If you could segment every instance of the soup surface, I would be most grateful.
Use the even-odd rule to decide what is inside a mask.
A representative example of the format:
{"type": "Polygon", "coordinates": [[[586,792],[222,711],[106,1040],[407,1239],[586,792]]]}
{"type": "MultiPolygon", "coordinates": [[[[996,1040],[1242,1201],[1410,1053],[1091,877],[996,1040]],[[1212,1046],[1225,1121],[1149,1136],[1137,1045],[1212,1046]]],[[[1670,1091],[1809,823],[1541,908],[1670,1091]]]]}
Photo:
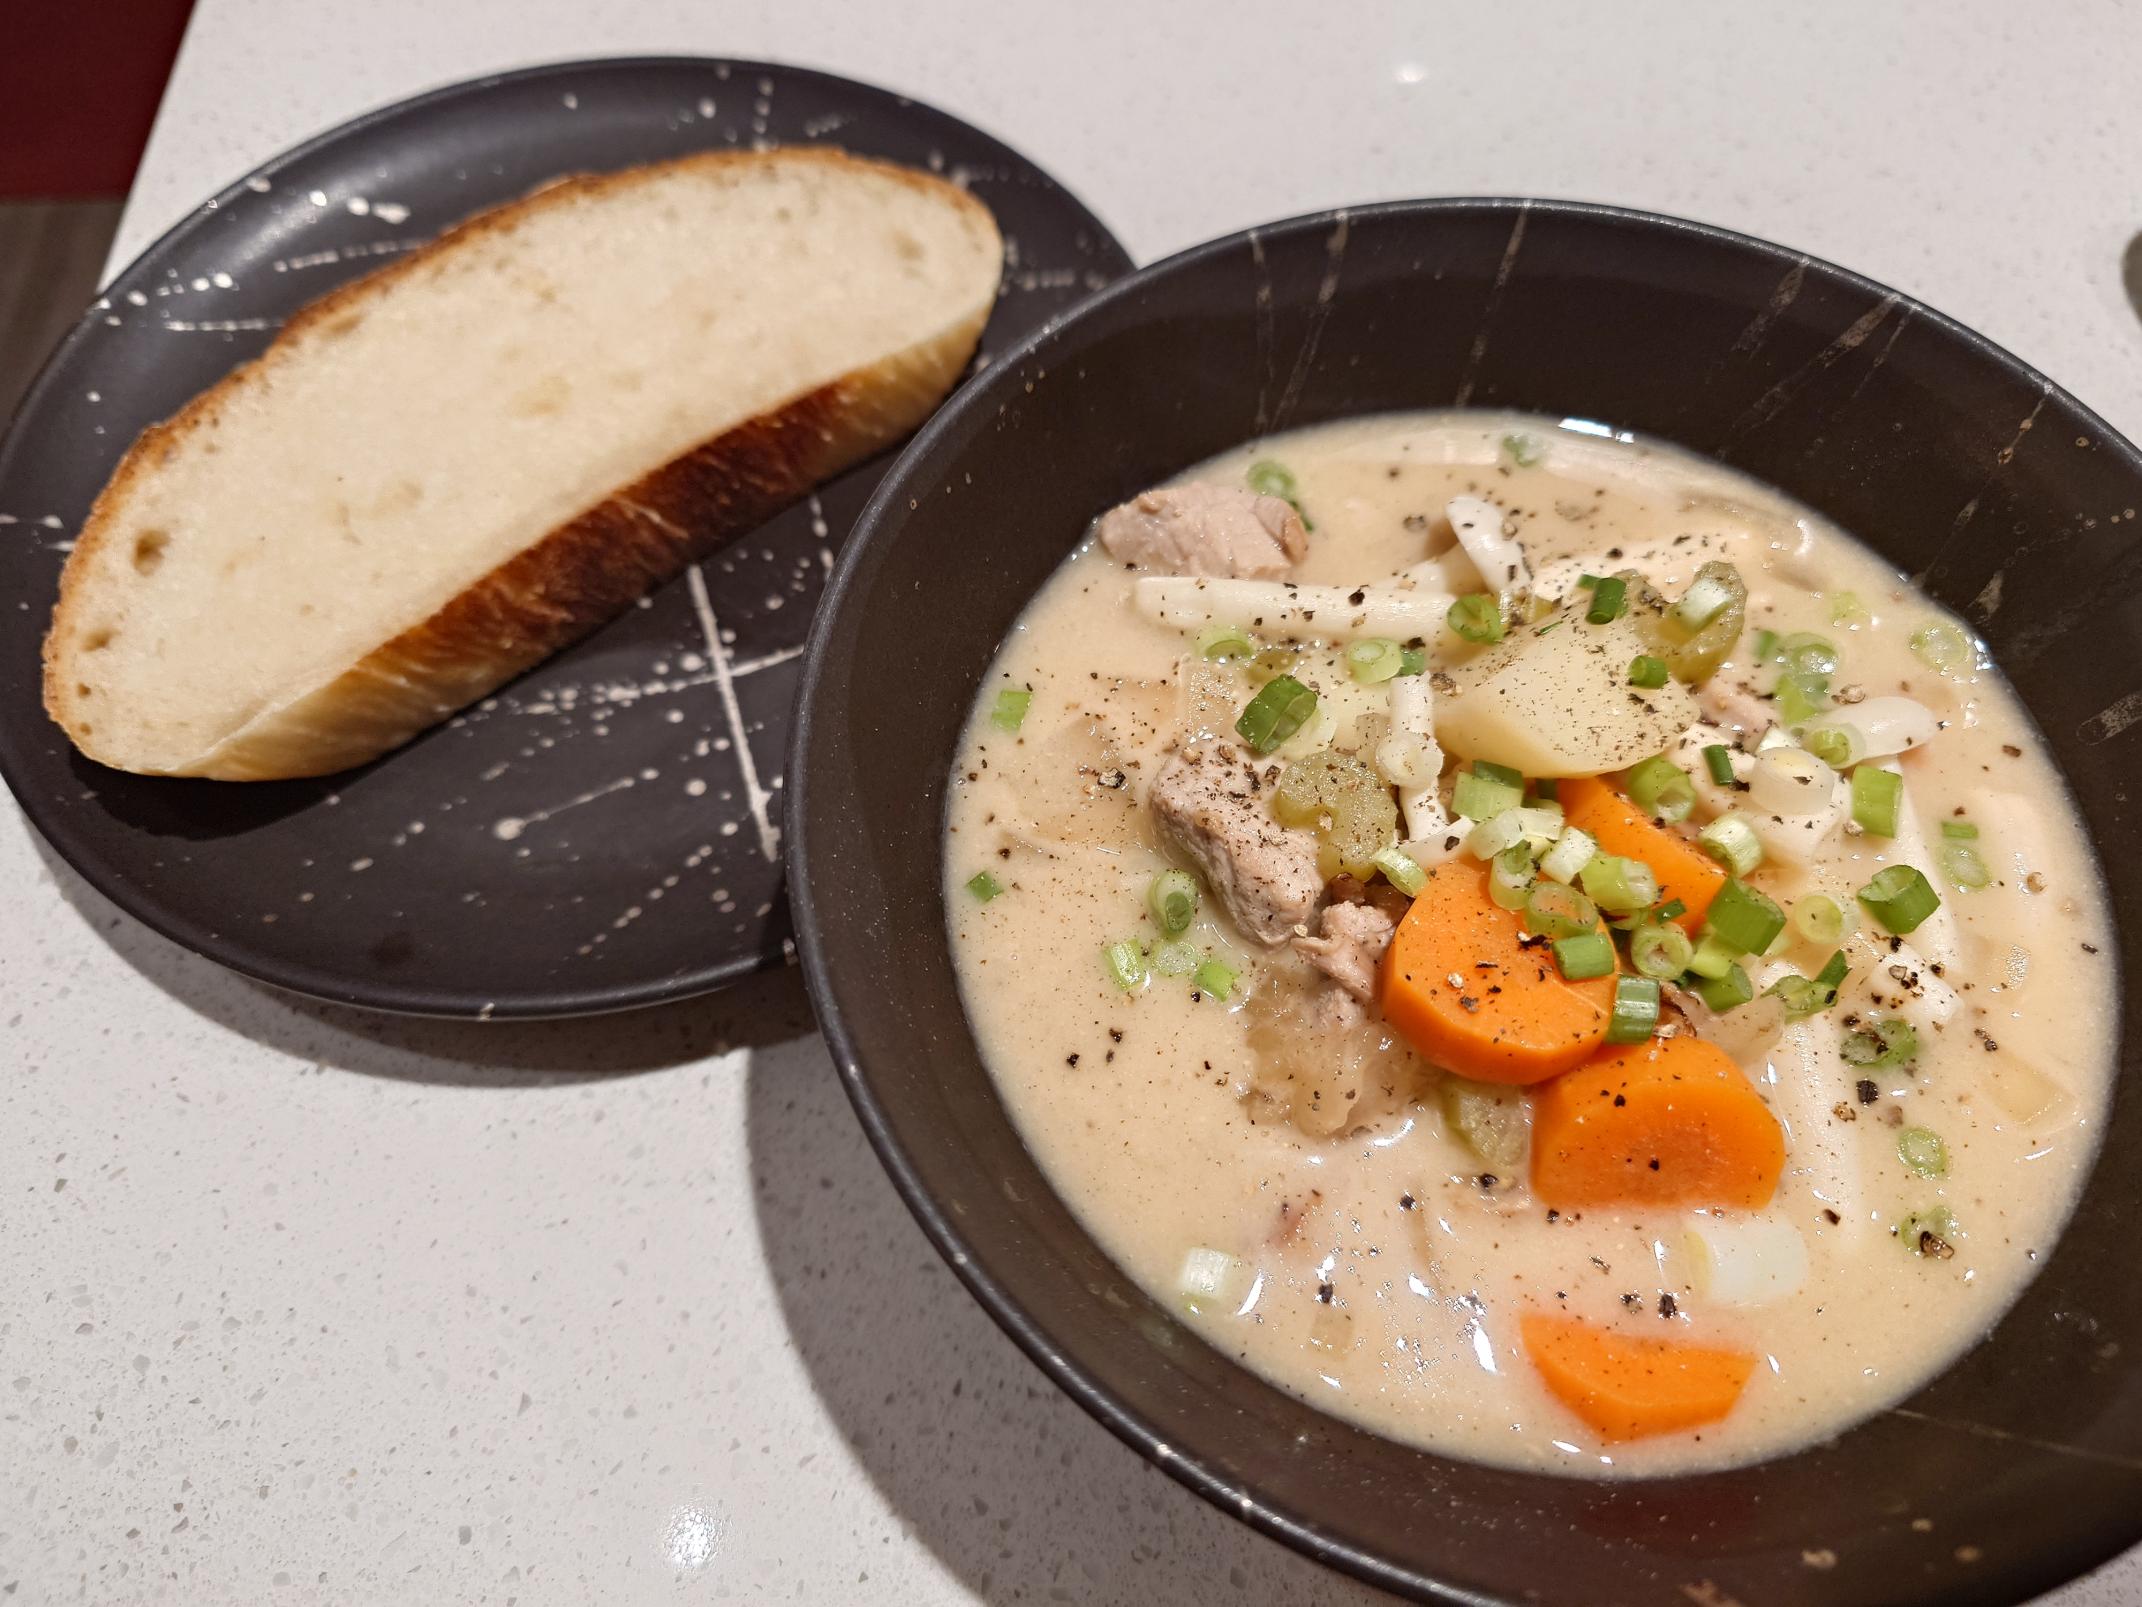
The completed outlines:
{"type": "Polygon", "coordinates": [[[1319,1407],[1393,1438],[1492,1463],[1610,1476],[1739,1464],[1826,1437],[1906,1395],[1984,1333],[2022,1289],[2070,1210],[2107,1104],[2116,986],[2105,906],[2079,821],[2027,718],[1963,629],[1863,547],[1766,488],[1674,450],[1548,420],[1472,412],[1373,417],[1256,441],[1103,520],[1027,608],[980,692],[950,791],[945,900],[967,1010],[1003,1099],[1053,1184],[1113,1257],[1207,1341],[1319,1407]]]}

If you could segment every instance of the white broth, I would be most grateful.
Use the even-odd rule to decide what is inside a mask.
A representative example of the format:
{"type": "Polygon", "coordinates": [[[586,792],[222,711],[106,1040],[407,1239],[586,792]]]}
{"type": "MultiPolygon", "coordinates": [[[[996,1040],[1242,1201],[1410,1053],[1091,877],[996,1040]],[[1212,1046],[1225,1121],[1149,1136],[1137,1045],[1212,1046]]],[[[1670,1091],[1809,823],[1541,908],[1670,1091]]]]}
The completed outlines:
{"type": "MultiPolygon", "coordinates": [[[[948,803],[945,904],[966,1010],[1004,1102],[1050,1181],[1110,1256],[1211,1345],[1324,1410],[1397,1440],[1496,1464],[1605,1477],[1743,1464],[1823,1439],[1902,1398],[1978,1340],[2023,1289],[2072,1208],[2109,1102],[2116,987],[2106,906],[2080,820],[2026,716],[1959,626],[1866,549],[1769,489],[1675,450],[1541,419],[1468,412],[1373,417],[1264,439],[1202,465],[1182,479],[1241,489],[1255,463],[1282,463],[1310,530],[1288,580],[1358,602],[1245,617],[1231,582],[1155,584],[1087,538],[1028,606],[982,685],[948,803]],[[1634,569],[1671,603],[1707,561],[1730,561],[1747,586],[1746,621],[1724,665],[1693,693],[1711,729],[1672,750],[1699,795],[1683,837],[1724,810],[1757,814],[1744,791],[1712,782],[1711,741],[1747,776],[1787,664],[1757,663],[1758,649],[1809,634],[1835,647],[1829,706],[1792,724],[1867,721],[1856,740],[1901,753],[1902,805],[1889,836],[1850,821],[1851,782],[1816,765],[1842,800],[1832,820],[1762,820],[1764,858],[1743,880],[1796,918],[1810,894],[1830,897],[1852,936],[1811,940],[1798,925],[1740,968],[1757,989],[1846,951],[1852,968],[1835,1002],[1777,1027],[1779,1000],[1661,1018],[1674,1033],[1723,1045],[1783,1137],[1783,1169],[1760,1209],[1651,1204],[1548,1209],[1523,1158],[1492,1161],[1454,1125],[1445,1080],[1380,1017],[1381,991],[1333,1039],[1326,1086],[1278,1085],[1261,1013],[1287,990],[1337,986],[1232,921],[1208,875],[1191,927],[1171,940],[1147,904],[1156,876],[1189,863],[1164,850],[1147,794],[1190,726],[1223,739],[1255,689],[1243,662],[1202,657],[1200,610],[1269,647],[1292,641],[1318,707],[1263,771],[1353,740],[1369,765],[1396,680],[1360,684],[1340,655],[1362,611],[1393,638],[1428,607],[1435,627],[1418,632],[1439,721],[1461,702],[1476,649],[1441,624],[1449,596],[1482,590],[1465,546],[1453,544],[1452,499],[1484,498],[1530,570],[1493,588],[1586,606],[1578,578],[1634,569]],[[1723,1417],[1657,1432],[1617,1428],[1546,1381],[1525,1339],[1527,1318],[1580,1318],[1590,1332],[1738,1355],[1748,1365],[1723,1417]],[[1893,864],[1922,872],[1940,907],[1901,940],[1853,895],[1893,864]],[[1857,1064],[1898,1043],[1880,1024],[1902,1020],[1918,1047],[1898,1064],[1857,1064]],[[1421,564],[1401,602],[1393,578],[1421,564]]],[[[1482,874],[1460,821],[1417,850],[1439,875],[1482,874]]],[[[1439,789],[1415,790],[1404,814],[1446,805],[1460,758],[1450,753],[1439,789]]],[[[1522,1119],[1534,1090],[1496,1107],[1522,1119]]]]}

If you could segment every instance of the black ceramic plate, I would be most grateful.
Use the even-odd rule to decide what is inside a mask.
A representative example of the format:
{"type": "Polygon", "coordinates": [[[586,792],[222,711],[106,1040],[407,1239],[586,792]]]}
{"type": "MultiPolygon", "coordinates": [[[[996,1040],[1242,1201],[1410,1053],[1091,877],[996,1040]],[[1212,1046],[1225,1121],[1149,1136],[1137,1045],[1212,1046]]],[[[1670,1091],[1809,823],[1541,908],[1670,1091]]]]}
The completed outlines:
{"type": "Polygon", "coordinates": [[[364,769],[321,781],[250,785],[134,778],[81,760],[40,710],[38,648],[68,541],[133,436],[261,349],[292,310],[467,216],[568,172],[606,170],[707,148],[823,142],[952,176],[992,208],[1008,244],[1004,289],[982,341],[982,363],[1130,266],[1114,239],[1080,203],[1017,153],[956,119],[881,90],[793,67],[660,57],[554,65],[449,88],[370,114],[273,161],[207,203],[124,271],[58,351],[0,451],[0,677],[0,771],[45,837],[105,895],[164,934],[255,977],[321,997],[394,1010],[507,1017],[590,1012],[685,996],[781,958],[790,945],[777,846],[790,708],[807,624],[844,535],[890,458],[855,468],[587,640],[416,743],[364,769]]]}
{"type": "Polygon", "coordinates": [[[1005,631],[1100,509],[1255,434],[1367,411],[1473,403],[1594,419],[1679,442],[1782,487],[1870,542],[1981,631],[2069,778],[2106,866],[2118,930],[2142,922],[2142,870],[2124,856],[2142,796],[2142,733],[2126,718],[2142,675],[2142,457],[2052,382],[1930,309],[1838,268],[1702,226],[1583,205],[1452,200],[1301,219],[1204,246],[1121,281],[969,386],[924,429],[859,521],[815,628],[798,714],[789,849],[799,943],[816,1008],[867,1131],[915,1215],[975,1295],[1044,1370],[1110,1428],[1193,1489],[1306,1552],[1423,1599],[1619,1607],[2014,1603],[2142,1539],[2142,1281],[2133,1273],[2142,1204],[2142,1117],[2134,1102],[2142,988],[2120,1004],[2120,1095],[2077,1215],[1992,1336],[1916,1395],[1826,1443],[1766,1464],[1701,1476],[1604,1484],[1470,1465],[1380,1439],[1267,1384],[1194,1336],[1110,1262],[1051,1188],[1005,1115],[964,1018],[942,924],[944,785],[966,710],[1005,631]],[[977,529],[997,536],[951,575],[939,555],[977,529]]]}

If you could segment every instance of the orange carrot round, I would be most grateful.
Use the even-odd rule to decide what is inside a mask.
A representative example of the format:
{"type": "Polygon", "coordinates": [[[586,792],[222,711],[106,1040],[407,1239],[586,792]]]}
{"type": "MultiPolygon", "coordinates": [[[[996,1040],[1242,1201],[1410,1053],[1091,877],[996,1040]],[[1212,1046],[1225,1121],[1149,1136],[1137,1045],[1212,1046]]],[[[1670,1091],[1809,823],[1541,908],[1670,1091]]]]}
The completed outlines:
{"type": "Polygon", "coordinates": [[[1760,1208],[1770,1201],[1782,1169],[1785,1149],[1782,1128],[1747,1077],[1721,1048],[1686,1032],[1614,1049],[1576,1069],[1535,1095],[1531,1182],[1540,1203],[1555,1208],[1670,1206],[1760,1208]]]}
{"type": "Polygon", "coordinates": [[[1640,860],[1651,867],[1660,882],[1660,902],[1680,898],[1688,908],[1677,920],[1692,936],[1699,930],[1713,898],[1726,879],[1724,869],[1692,841],[1657,824],[1620,793],[1595,776],[1560,780],[1556,792],[1566,823],[1591,835],[1603,853],[1640,860]]]}
{"type": "Polygon", "coordinates": [[[1531,1313],[1520,1318],[1520,1334],[1528,1357],[1552,1393],[1606,1440],[1619,1441],[1685,1430],[1721,1420],[1734,1406],[1753,1369],[1755,1358],[1743,1352],[1699,1346],[1663,1338],[1626,1335],[1573,1317],[1531,1313]]]}
{"type": "Polygon", "coordinates": [[[1379,981],[1383,1015],[1424,1057],[1439,1066],[1473,1079],[1508,1084],[1536,1083],[1558,1075],[1592,1056],[1603,1041],[1614,997],[1612,977],[1573,984],[1562,979],[1549,948],[1541,942],[1527,949],[1519,914],[1498,907],[1488,894],[1486,870],[1472,863],[1451,861],[1431,871],[1386,952],[1379,981]]]}

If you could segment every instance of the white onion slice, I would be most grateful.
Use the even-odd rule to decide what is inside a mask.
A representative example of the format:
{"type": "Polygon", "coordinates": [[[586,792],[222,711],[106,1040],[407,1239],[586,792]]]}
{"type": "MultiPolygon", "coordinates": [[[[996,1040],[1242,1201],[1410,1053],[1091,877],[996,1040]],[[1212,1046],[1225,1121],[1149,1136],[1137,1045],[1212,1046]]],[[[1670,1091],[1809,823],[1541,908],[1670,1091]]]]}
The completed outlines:
{"type": "Polygon", "coordinates": [[[1759,754],[1749,776],[1749,800],[1755,810],[1764,815],[1799,816],[1818,816],[1833,804],[1837,787],[1836,771],[1804,749],[1779,746],[1759,754]]]}
{"type": "Polygon", "coordinates": [[[1854,753],[1851,759],[1888,757],[1927,744],[1939,730],[1939,722],[1933,711],[1913,698],[1891,695],[1863,699],[1860,703],[1842,708],[1807,728],[1809,732],[1832,729],[1854,731],[1863,743],[1863,752],[1854,753]]]}

